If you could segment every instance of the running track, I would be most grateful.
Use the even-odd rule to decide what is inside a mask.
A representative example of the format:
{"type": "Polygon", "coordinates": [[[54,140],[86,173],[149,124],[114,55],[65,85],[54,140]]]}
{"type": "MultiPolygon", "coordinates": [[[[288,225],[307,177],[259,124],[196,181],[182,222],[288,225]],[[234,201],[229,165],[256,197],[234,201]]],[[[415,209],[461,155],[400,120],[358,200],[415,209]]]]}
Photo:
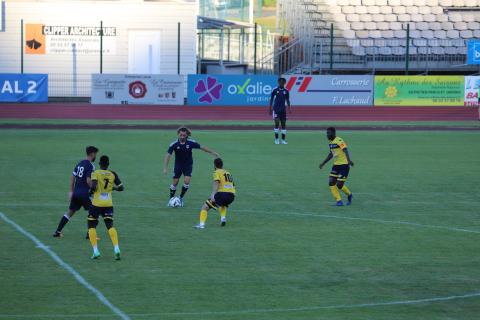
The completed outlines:
{"type": "MultiPolygon", "coordinates": [[[[202,107],[180,106],[145,106],[123,105],[91,105],[87,103],[50,103],[48,104],[0,104],[0,118],[21,119],[98,119],[121,120],[236,120],[255,121],[272,119],[267,113],[266,107],[202,107]]],[[[477,108],[457,107],[334,107],[300,107],[294,107],[293,114],[289,115],[289,120],[306,121],[467,121],[478,120],[477,108]]]]}

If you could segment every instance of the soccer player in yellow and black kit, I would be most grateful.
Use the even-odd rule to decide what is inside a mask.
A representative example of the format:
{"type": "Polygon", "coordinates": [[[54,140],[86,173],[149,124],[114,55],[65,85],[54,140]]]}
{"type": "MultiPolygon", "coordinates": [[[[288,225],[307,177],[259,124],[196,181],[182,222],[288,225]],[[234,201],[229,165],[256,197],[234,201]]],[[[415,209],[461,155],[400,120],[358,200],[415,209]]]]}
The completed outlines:
{"type": "Polygon", "coordinates": [[[226,218],[227,208],[235,199],[235,184],[232,176],[229,171],[223,169],[223,160],[217,157],[214,161],[214,166],[215,170],[213,174],[213,189],[210,197],[201,208],[200,217],[200,223],[194,228],[200,229],[204,229],[209,209],[219,210],[221,218],[221,226],[226,226],[226,218]]]}
{"type": "Polygon", "coordinates": [[[91,176],[92,185],[91,192],[93,195],[92,204],[89,210],[88,221],[88,229],[89,239],[93,248],[93,252],[92,259],[96,259],[100,257],[100,253],[97,246],[97,238],[96,229],[99,216],[102,216],[103,218],[114,248],[115,259],[120,261],[120,251],[118,243],[118,237],[116,229],[113,226],[113,211],[112,190],[123,191],[124,187],[118,176],[114,171],[108,170],[109,162],[108,156],[104,155],[99,160],[100,169],[93,172],[91,176]]]}
{"type": "Polygon", "coordinates": [[[321,170],[325,165],[328,162],[333,158],[334,160],[334,164],[330,173],[329,182],[330,189],[332,194],[335,199],[337,206],[344,206],[339,192],[341,189],[346,195],[348,200],[347,205],[351,204],[353,196],[352,192],[344,185],[348,177],[350,166],[354,166],[354,163],[351,161],[348,149],[346,144],[342,138],[336,136],[336,129],[330,126],[327,130],[327,136],[329,143],[330,152],[324,161],[319,166],[321,170]]]}

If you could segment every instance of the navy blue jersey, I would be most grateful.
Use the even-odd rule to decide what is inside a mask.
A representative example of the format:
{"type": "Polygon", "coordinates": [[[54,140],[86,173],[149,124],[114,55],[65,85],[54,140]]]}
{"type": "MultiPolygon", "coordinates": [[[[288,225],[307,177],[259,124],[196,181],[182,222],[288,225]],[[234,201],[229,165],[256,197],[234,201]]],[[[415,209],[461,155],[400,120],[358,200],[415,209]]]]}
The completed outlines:
{"type": "Polygon", "coordinates": [[[285,112],[286,103],[289,102],[289,92],[286,88],[282,88],[278,87],[274,89],[273,89],[271,94],[270,103],[270,104],[273,108],[274,112],[278,114],[279,113],[285,112]]]}
{"type": "Polygon", "coordinates": [[[192,151],[194,149],[199,149],[201,146],[196,141],[191,139],[187,139],[186,143],[182,143],[178,140],[171,143],[169,147],[167,152],[171,155],[175,151],[175,164],[183,166],[193,164],[193,160],[192,151]]]}
{"type": "Polygon", "coordinates": [[[72,174],[75,178],[74,189],[73,194],[83,196],[88,195],[90,187],[87,182],[87,178],[90,178],[92,173],[95,169],[93,163],[86,159],[79,162],[75,167],[72,174]]]}

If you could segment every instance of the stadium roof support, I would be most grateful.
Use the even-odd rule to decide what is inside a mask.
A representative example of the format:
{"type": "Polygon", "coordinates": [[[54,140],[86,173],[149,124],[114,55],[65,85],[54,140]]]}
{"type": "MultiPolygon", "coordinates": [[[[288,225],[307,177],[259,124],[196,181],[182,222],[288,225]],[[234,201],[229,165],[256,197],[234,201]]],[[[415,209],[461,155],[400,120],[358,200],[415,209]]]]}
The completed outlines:
{"type": "MultiPolygon", "coordinates": [[[[219,19],[202,16],[197,16],[197,29],[201,31],[200,35],[201,37],[201,41],[203,44],[203,39],[205,35],[203,31],[210,30],[219,30],[218,49],[219,47],[219,57],[218,62],[220,66],[224,66],[224,52],[225,30],[227,30],[227,36],[228,52],[230,52],[230,30],[236,29],[241,31],[242,41],[241,39],[242,45],[245,40],[245,29],[253,28],[255,26],[248,23],[226,20],[219,19]]],[[[243,56],[238,63],[244,63],[243,56]]],[[[203,53],[200,59],[203,60],[203,53]]]]}
{"type": "Polygon", "coordinates": [[[242,22],[227,20],[218,19],[201,16],[197,16],[197,29],[201,30],[218,29],[236,29],[253,28],[254,26],[253,24],[242,22]]]}

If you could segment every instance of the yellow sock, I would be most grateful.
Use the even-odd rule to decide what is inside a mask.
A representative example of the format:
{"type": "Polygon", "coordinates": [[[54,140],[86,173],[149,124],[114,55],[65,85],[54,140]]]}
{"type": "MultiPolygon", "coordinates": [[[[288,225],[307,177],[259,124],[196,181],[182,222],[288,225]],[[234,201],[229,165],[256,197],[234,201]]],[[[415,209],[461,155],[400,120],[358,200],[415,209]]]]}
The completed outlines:
{"type": "Polygon", "coordinates": [[[113,245],[114,247],[118,247],[118,235],[116,229],[113,227],[108,230],[108,232],[110,237],[113,245]]]}
{"type": "Polygon", "coordinates": [[[208,214],[207,210],[201,210],[200,215],[200,223],[201,225],[205,224],[205,223],[207,219],[208,214]]]}
{"type": "Polygon", "coordinates": [[[222,206],[222,207],[219,208],[220,215],[222,220],[224,220],[226,217],[227,211],[227,207],[222,206]]]}
{"type": "Polygon", "coordinates": [[[96,229],[94,228],[90,228],[88,229],[89,239],[91,244],[93,248],[97,248],[97,236],[96,229]]]}
{"type": "Polygon", "coordinates": [[[351,191],[348,189],[346,185],[344,185],[341,190],[348,196],[351,194],[351,191]]]}
{"type": "Polygon", "coordinates": [[[338,189],[336,185],[332,186],[330,186],[330,189],[333,196],[337,202],[341,200],[341,197],[338,189]]]}

